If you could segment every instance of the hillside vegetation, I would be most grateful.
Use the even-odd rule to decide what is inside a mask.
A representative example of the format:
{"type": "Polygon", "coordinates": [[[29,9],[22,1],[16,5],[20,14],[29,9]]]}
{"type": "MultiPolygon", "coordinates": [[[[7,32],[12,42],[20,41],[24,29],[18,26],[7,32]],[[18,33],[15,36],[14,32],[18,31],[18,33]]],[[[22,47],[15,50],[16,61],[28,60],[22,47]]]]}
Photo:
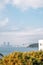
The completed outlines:
{"type": "Polygon", "coordinates": [[[1,59],[0,60],[0,65],[43,65],[43,51],[39,51],[35,52],[34,51],[30,52],[15,52],[8,54],[10,55],[5,56],[1,59]]]}
{"type": "Polygon", "coordinates": [[[32,47],[33,48],[37,47],[38,49],[38,43],[35,43],[31,44],[27,47],[32,47]]]}

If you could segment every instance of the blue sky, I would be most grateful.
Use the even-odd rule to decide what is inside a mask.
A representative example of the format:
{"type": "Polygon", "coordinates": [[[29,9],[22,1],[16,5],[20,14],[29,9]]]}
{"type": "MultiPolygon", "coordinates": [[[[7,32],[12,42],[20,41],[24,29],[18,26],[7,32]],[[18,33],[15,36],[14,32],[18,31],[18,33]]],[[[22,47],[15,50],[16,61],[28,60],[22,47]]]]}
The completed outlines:
{"type": "Polygon", "coordinates": [[[39,39],[43,39],[43,0],[0,0],[0,43],[3,43],[4,41],[7,42],[7,41],[14,45],[14,44],[18,45],[25,44],[29,44],[30,42],[34,43],[32,42],[38,42],[39,39]]]}

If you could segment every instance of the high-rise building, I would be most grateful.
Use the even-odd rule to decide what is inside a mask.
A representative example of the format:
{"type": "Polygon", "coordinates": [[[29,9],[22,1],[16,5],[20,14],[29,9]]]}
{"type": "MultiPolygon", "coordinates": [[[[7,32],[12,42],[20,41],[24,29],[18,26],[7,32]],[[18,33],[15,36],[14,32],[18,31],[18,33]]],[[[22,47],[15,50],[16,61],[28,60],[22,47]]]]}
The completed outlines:
{"type": "Polygon", "coordinates": [[[4,42],[4,45],[6,45],[6,42],[4,42]]]}
{"type": "Polygon", "coordinates": [[[10,44],[8,41],[7,45],[9,46],[10,44]]]}

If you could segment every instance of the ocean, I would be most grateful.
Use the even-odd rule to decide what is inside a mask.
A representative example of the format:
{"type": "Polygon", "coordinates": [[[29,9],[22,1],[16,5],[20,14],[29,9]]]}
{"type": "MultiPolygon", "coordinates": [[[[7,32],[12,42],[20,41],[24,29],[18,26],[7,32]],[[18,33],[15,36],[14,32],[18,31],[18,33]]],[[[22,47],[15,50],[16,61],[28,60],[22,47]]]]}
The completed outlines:
{"type": "Polygon", "coordinates": [[[20,47],[16,47],[12,48],[6,48],[0,49],[0,53],[4,54],[2,55],[7,55],[11,53],[16,51],[19,52],[25,52],[34,51],[38,51],[38,48],[32,48],[28,47],[30,48],[20,47]]]}

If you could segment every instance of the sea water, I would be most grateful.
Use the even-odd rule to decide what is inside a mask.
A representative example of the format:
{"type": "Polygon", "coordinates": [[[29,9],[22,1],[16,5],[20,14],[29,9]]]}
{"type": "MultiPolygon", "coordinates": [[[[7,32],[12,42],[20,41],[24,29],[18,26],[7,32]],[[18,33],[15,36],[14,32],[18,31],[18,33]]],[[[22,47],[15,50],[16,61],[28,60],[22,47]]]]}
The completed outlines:
{"type": "Polygon", "coordinates": [[[0,53],[2,53],[4,55],[8,55],[9,53],[17,51],[18,52],[26,52],[33,51],[37,51],[39,49],[37,48],[32,48],[28,47],[30,48],[20,47],[16,47],[12,48],[8,48],[4,49],[6,48],[0,49],[0,53]]]}

